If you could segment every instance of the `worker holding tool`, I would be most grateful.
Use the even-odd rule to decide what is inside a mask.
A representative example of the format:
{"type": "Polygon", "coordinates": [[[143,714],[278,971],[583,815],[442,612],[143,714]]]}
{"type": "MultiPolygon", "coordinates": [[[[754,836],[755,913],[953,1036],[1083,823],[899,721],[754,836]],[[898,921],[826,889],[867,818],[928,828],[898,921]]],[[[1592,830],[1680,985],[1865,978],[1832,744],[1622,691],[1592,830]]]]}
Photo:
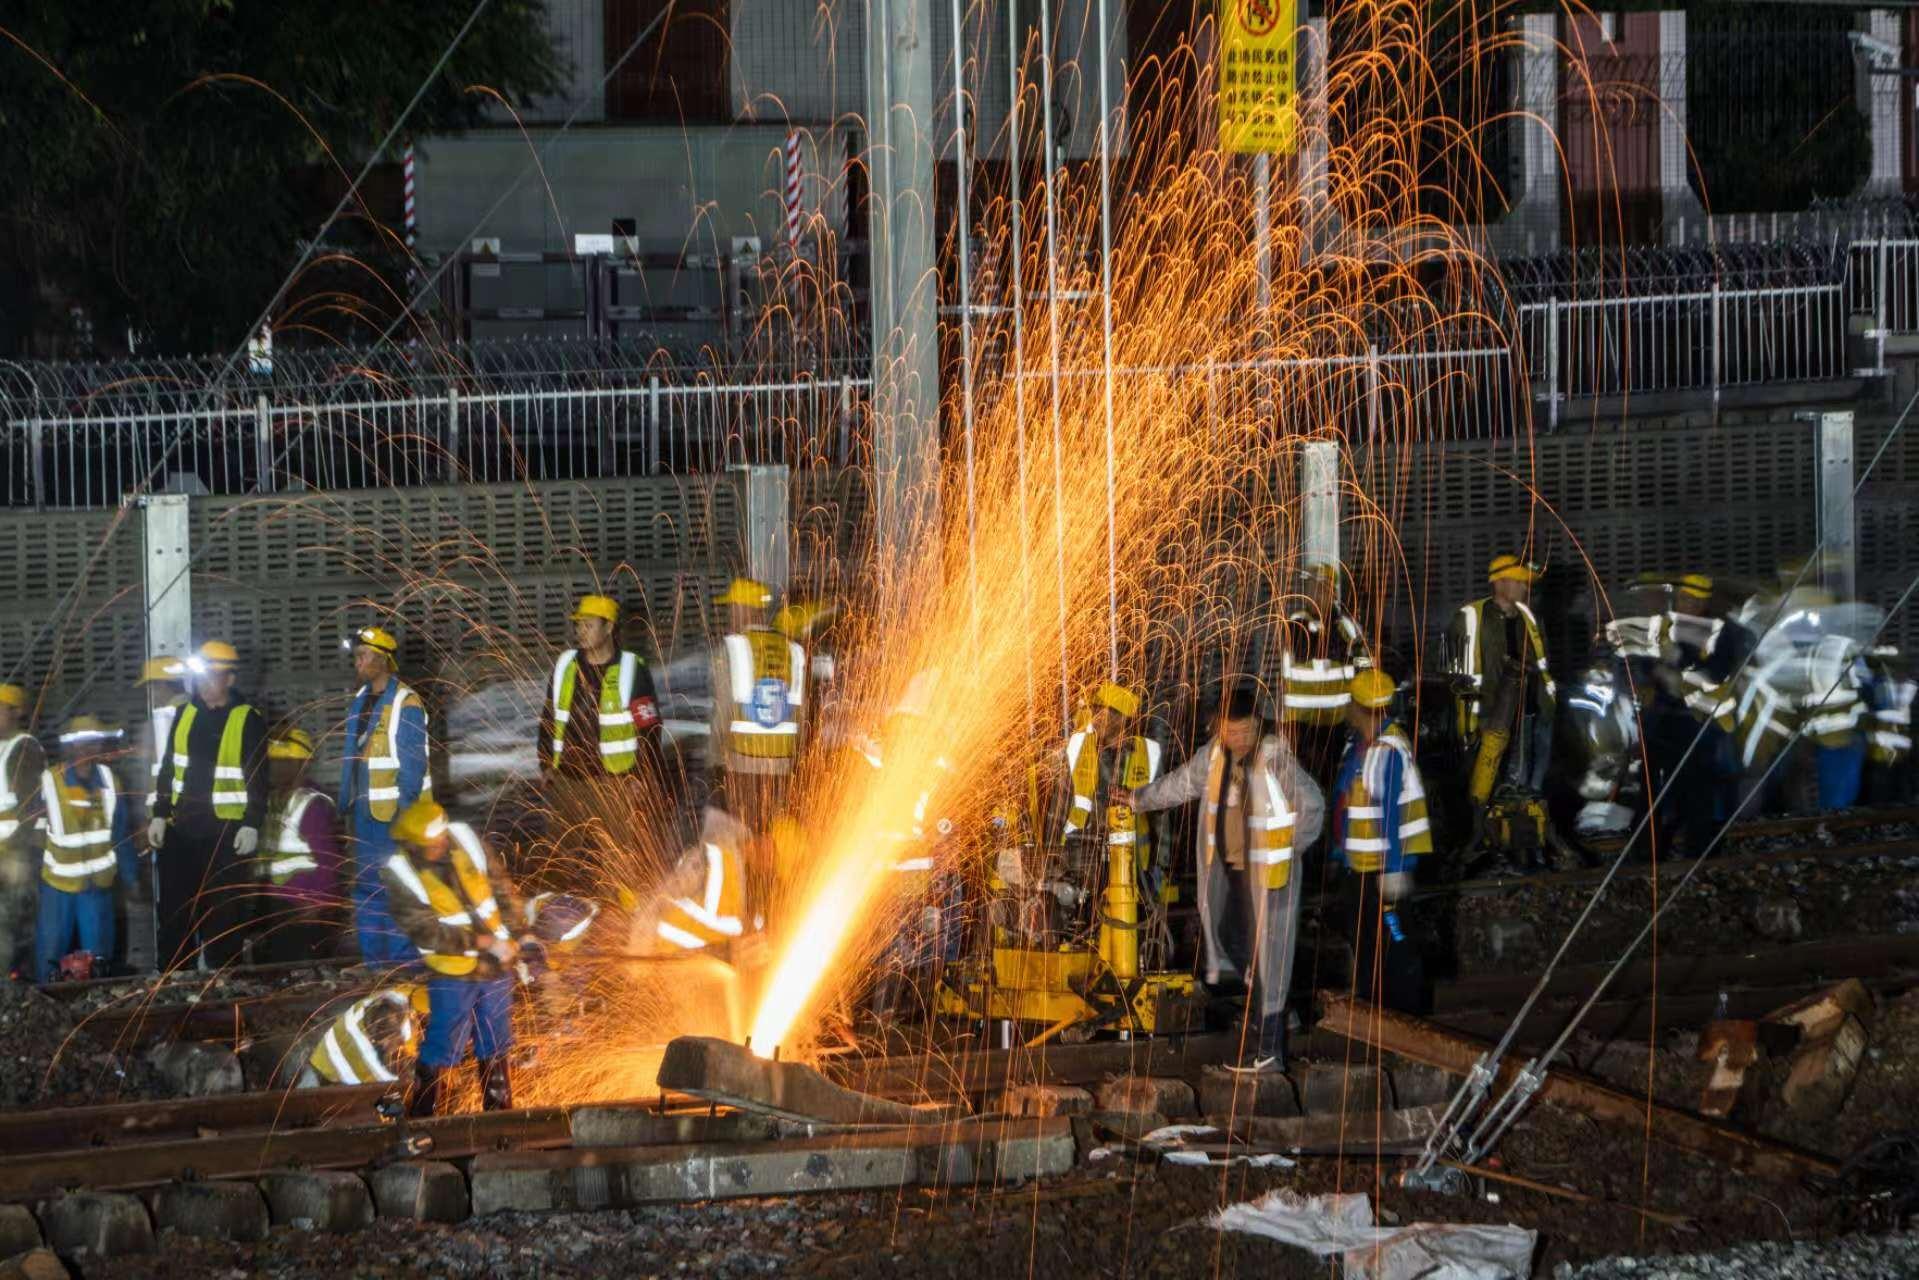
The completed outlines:
{"type": "Polygon", "coordinates": [[[428,758],[428,717],[419,695],[398,679],[397,641],[387,629],[364,626],[343,642],[363,683],[353,698],[346,723],[339,813],[348,826],[354,863],[353,898],[356,930],[363,961],[370,965],[398,964],[411,958],[411,947],[391,912],[381,872],[395,845],[389,829],[397,816],[433,793],[428,758]]]}
{"type": "Polygon", "coordinates": [[[1158,742],[1131,731],[1141,705],[1139,692],[1108,681],[1093,691],[1078,715],[1079,726],[1068,738],[1064,759],[1067,800],[1061,834],[1067,857],[1066,877],[1091,900],[1098,882],[1106,877],[1106,864],[1112,850],[1124,848],[1135,878],[1154,869],[1154,849],[1150,822],[1127,802],[1131,792],[1154,781],[1160,774],[1162,748],[1158,742]]]}
{"type": "Polygon", "coordinates": [[[1434,850],[1425,793],[1408,732],[1389,712],[1397,690],[1393,679],[1377,669],[1358,672],[1351,684],[1346,717],[1353,735],[1336,776],[1331,848],[1348,871],[1336,918],[1343,923],[1354,950],[1354,993],[1361,999],[1401,1011],[1420,1012],[1423,1001],[1423,969],[1416,944],[1407,933],[1402,904],[1413,886],[1413,859],[1434,850]]]}
{"type": "Polygon", "coordinates": [[[511,1009],[515,982],[530,980],[508,921],[520,917],[512,886],[499,859],[490,857],[480,837],[466,823],[450,823],[444,810],[429,797],[419,798],[389,827],[394,848],[380,872],[395,919],[428,968],[428,1002],[432,1012],[420,1053],[407,1113],[420,1117],[436,1113],[443,1076],[465,1059],[470,1042],[477,1064],[485,1110],[510,1109],[513,1102],[508,1052],[512,1044],[511,1009]]]}
{"type": "Polygon", "coordinates": [[[26,934],[30,932],[37,896],[35,873],[39,863],[34,851],[35,817],[40,805],[41,779],[46,766],[44,747],[24,727],[29,704],[27,691],[18,684],[0,683],[0,972],[11,971],[26,934]]]}
{"type": "Polygon", "coordinates": [[[343,859],[333,802],[307,781],[314,750],[311,737],[298,727],[287,727],[271,736],[267,749],[271,791],[265,838],[254,868],[260,888],[260,933],[255,946],[256,958],[263,961],[293,961],[325,953],[334,940],[334,907],[340,900],[340,875],[343,859]]]}
{"type": "Polygon", "coordinates": [[[1457,722],[1466,752],[1473,761],[1469,791],[1476,837],[1484,835],[1490,806],[1502,779],[1530,796],[1542,795],[1551,751],[1556,688],[1547,668],[1546,648],[1539,624],[1527,601],[1540,570],[1509,553],[1494,557],[1488,567],[1490,594],[1460,607],[1448,628],[1446,653],[1457,700],[1457,722]]]}
{"type": "Polygon", "coordinates": [[[100,976],[114,951],[114,886],[119,877],[121,851],[131,852],[131,820],[107,761],[123,737],[90,715],[74,716],[59,739],[61,762],[46,769],[40,777],[45,833],[33,966],[35,982],[100,976]]]}
{"type": "Polygon", "coordinates": [[[1261,713],[1261,693],[1255,681],[1241,680],[1227,686],[1214,739],[1182,766],[1130,794],[1134,810],[1152,812],[1198,799],[1198,897],[1208,986],[1217,986],[1226,972],[1243,975],[1251,992],[1249,1030],[1238,1071],[1259,1073],[1285,1070],[1286,1010],[1296,938],[1302,877],[1292,875],[1294,850],[1318,838],[1325,813],[1323,795],[1261,713]]]}
{"type": "Polygon", "coordinates": [[[258,849],[267,809],[266,727],[262,716],[234,687],[239,655],[229,643],[209,639],[187,663],[191,694],[172,719],[170,748],[161,759],[147,841],[155,857],[158,886],[157,956],[163,967],[190,964],[199,958],[216,968],[237,958],[242,943],[241,930],[249,912],[248,861],[258,849]]]}

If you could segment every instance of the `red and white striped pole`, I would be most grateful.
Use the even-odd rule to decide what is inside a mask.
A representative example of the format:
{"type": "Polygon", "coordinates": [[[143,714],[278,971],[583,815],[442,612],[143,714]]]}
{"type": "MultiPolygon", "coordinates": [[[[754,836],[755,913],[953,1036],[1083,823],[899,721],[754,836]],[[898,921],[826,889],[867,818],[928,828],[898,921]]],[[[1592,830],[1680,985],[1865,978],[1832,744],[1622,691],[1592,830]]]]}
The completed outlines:
{"type": "Polygon", "coordinates": [[[800,251],[802,216],[800,140],[798,130],[788,132],[784,146],[785,173],[784,188],[784,204],[787,240],[796,257],[800,251]]]}
{"type": "Polygon", "coordinates": [[[405,242],[410,262],[409,275],[413,274],[411,264],[416,255],[417,225],[415,172],[415,151],[413,143],[409,139],[403,154],[403,185],[405,242]]]}

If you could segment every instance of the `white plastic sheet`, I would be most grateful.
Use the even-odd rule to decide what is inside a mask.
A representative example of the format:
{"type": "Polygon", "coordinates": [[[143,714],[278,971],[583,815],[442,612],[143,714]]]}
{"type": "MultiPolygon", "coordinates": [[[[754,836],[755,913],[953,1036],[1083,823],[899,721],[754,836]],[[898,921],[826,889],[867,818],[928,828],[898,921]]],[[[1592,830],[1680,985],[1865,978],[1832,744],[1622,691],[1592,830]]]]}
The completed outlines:
{"type": "Polygon", "coordinates": [[[1364,1193],[1307,1197],[1282,1189],[1253,1201],[1227,1206],[1208,1221],[1215,1227],[1252,1233],[1300,1247],[1322,1257],[1340,1255],[1346,1280],[1526,1280],[1530,1275],[1536,1232],[1514,1226],[1418,1223],[1394,1227],[1375,1227],[1369,1199],[1364,1193]]]}

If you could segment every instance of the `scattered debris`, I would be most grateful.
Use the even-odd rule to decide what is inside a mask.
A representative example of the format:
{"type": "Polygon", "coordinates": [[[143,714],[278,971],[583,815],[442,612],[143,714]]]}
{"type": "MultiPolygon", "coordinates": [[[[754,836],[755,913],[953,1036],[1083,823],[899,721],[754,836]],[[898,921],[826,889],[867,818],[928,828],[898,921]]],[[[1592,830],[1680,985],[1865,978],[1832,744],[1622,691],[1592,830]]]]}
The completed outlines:
{"type": "Polygon", "coordinates": [[[1248,1202],[1228,1206],[1209,1219],[1209,1225],[1266,1236],[1306,1250],[1322,1258],[1339,1256],[1345,1280],[1528,1280],[1537,1232],[1513,1226],[1416,1223],[1405,1226],[1375,1226],[1371,1204],[1366,1194],[1340,1194],[1305,1197],[1283,1189],[1248,1202]]]}

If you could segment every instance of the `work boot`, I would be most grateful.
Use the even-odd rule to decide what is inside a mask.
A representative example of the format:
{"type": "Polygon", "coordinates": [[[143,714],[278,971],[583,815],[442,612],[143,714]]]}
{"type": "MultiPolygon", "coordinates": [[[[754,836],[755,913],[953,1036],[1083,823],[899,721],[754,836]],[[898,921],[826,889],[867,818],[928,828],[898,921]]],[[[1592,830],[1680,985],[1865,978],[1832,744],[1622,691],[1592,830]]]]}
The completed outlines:
{"type": "Polygon", "coordinates": [[[509,1110],[513,1107],[510,1073],[507,1055],[503,1053],[477,1063],[482,1093],[482,1106],[484,1111],[509,1110]]]}
{"type": "Polygon", "coordinates": [[[1262,1016],[1256,1040],[1250,1052],[1236,1065],[1228,1069],[1241,1074],[1284,1073],[1286,1066],[1287,1018],[1284,1012],[1262,1016]]]}
{"type": "Polygon", "coordinates": [[[427,1118],[436,1114],[441,1090],[441,1080],[445,1070],[416,1061],[412,1085],[406,1099],[406,1113],[409,1118],[427,1118]]]}

